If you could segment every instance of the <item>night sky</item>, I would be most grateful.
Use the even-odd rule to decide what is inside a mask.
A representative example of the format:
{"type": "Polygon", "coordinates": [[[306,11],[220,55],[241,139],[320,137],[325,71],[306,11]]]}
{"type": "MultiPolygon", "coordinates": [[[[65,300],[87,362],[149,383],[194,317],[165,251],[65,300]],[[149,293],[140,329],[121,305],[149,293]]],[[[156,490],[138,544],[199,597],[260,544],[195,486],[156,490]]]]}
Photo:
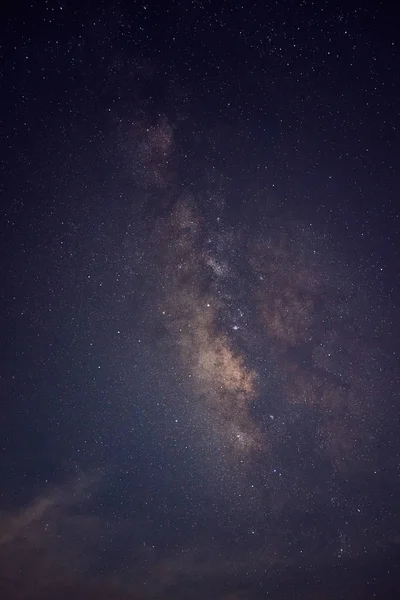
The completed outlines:
{"type": "Polygon", "coordinates": [[[74,2],[6,2],[2,9],[1,245],[0,600],[110,600],[366,600],[400,598],[400,201],[400,23],[396,2],[256,1],[74,2]]]}

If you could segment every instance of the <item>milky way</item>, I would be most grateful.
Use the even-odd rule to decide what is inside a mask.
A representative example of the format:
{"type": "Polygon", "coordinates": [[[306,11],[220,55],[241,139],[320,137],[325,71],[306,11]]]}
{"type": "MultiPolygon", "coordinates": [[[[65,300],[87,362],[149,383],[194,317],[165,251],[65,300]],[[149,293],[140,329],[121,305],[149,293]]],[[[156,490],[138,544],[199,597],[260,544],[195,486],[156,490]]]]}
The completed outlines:
{"type": "MultiPolygon", "coordinates": [[[[180,181],[178,156],[183,153],[175,136],[179,128],[160,116],[157,135],[142,119],[138,124],[142,147],[131,150],[138,153],[139,176],[151,195],[157,193],[159,205],[156,218],[146,235],[154,285],[148,301],[154,308],[152,319],[164,333],[160,340],[161,356],[181,392],[173,401],[178,425],[191,428],[190,446],[196,455],[200,478],[217,497],[230,498],[231,509],[243,511],[254,521],[258,512],[268,511],[271,527],[285,528],[283,521],[302,511],[313,511],[317,506],[342,504],[341,486],[350,477],[373,474],[378,448],[374,424],[380,417],[379,396],[383,389],[378,367],[381,360],[378,347],[373,339],[377,310],[355,265],[346,265],[339,251],[314,224],[297,220],[289,214],[270,220],[267,215],[249,229],[247,221],[232,222],[228,210],[229,184],[207,177],[202,190],[193,191],[180,181]],[[150,148],[155,161],[144,161],[142,148],[150,148]],[[365,303],[369,305],[369,315],[362,314],[365,303]],[[161,156],[163,175],[161,183],[159,163],[161,156]]],[[[360,543],[356,534],[346,531],[347,548],[360,543]]]]}

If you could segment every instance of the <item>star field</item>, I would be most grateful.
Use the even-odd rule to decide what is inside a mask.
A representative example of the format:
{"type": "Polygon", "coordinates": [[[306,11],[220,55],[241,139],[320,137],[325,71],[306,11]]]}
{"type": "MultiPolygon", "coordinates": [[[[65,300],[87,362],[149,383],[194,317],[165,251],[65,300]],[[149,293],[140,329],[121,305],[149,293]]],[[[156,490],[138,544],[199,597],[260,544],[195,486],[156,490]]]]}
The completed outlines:
{"type": "Polygon", "coordinates": [[[202,2],[26,3],[3,8],[2,181],[2,327],[0,483],[0,596],[5,599],[102,598],[151,600],[212,597],[218,600],[398,598],[399,580],[399,255],[399,109],[397,9],[388,3],[244,3],[202,2]]]}

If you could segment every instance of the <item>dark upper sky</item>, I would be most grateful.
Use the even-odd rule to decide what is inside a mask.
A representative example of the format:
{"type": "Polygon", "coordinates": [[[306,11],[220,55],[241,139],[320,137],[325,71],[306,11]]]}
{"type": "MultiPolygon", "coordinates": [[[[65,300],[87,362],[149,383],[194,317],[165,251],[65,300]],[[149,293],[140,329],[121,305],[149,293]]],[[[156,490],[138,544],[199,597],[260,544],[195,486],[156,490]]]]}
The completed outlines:
{"type": "Polygon", "coordinates": [[[3,71],[2,108],[1,296],[0,595],[4,599],[96,598],[253,600],[398,598],[399,580],[399,356],[400,108],[398,11],[393,3],[275,2],[196,2],[19,2],[2,8],[3,71]]]}

